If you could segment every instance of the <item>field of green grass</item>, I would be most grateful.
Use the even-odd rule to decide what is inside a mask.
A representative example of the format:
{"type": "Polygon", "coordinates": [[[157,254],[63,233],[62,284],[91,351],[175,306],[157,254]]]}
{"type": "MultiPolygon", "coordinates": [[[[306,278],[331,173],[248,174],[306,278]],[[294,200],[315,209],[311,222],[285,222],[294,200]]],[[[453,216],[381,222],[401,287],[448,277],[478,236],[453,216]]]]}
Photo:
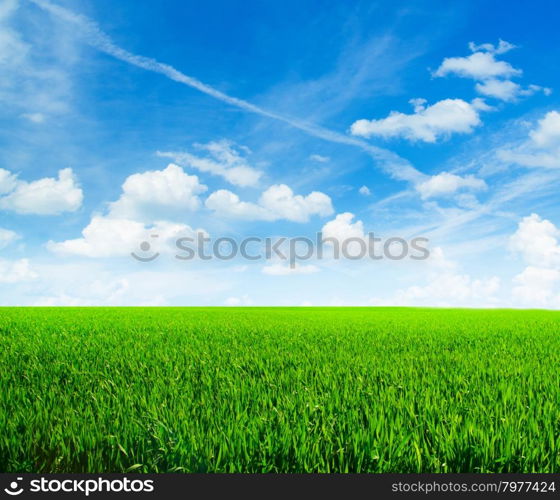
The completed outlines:
{"type": "Polygon", "coordinates": [[[169,472],[560,472],[560,313],[540,311],[407,309],[402,308],[0,308],[0,472],[169,472]]]}

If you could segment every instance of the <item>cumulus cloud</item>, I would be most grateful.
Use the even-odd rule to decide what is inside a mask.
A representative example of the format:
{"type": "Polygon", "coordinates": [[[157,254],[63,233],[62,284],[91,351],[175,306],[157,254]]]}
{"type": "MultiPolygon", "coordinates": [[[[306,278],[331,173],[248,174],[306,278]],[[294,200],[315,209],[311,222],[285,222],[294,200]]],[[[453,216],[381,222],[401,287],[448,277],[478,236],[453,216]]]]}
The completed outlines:
{"type": "Polygon", "coordinates": [[[545,117],[539,120],[537,128],[529,134],[534,143],[539,147],[560,147],[560,114],[557,110],[546,113],[545,117]]]}
{"type": "Polygon", "coordinates": [[[477,51],[470,55],[465,57],[453,57],[445,58],[438,69],[435,71],[434,76],[441,77],[451,75],[478,80],[485,80],[498,77],[505,78],[522,75],[522,71],[513,67],[508,62],[497,60],[494,53],[477,51]]]}
{"type": "Polygon", "coordinates": [[[3,195],[0,199],[0,209],[11,211],[21,214],[56,215],[66,212],[72,212],[79,209],[83,200],[83,193],[71,168],[66,168],[58,171],[58,178],[44,178],[31,182],[27,182],[19,179],[14,175],[4,169],[0,169],[0,191],[3,195]]]}
{"type": "Polygon", "coordinates": [[[118,200],[109,204],[110,216],[115,218],[137,220],[151,220],[173,216],[182,216],[199,208],[200,202],[198,195],[206,191],[207,187],[200,183],[197,176],[186,174],[181,167],[171,163],[165,169],[133,174],[126,179],[122,186],[122,194],[118,200]]]}
{"type": "Polygon", "coordinates": [[[487,185],[484,180],[477,178],[473,175],[461,176],[446,172],[432,176],[428,179],[416,185],[416,189],[420,194],[422,199],[426,199],[441,196],[448,196],[454,194],[460,190],[470,189],[471,190],[483,190],[487,189],[487,185]]]}
{"type": "Polygon", "coordinates": [[[550,111],[543,117],[529,133],[528,139],[519,146],[512,149],[498,151],[498,157],[502,160],[529,167],[560,168],[560,112],[556,111],[550,111]]]}
{"type": "Polygon", "coordinates": [[[60,254],[93,257],[102,257],[125,256],[136,250],[142,241],[153,241],[161,250],[169,248],[170,244],[179,237],[192,237],[201,230],[194,230],[188,225],[169,221],[184,219],[187,213],[198,209],[201,203],[197,195],[207,190],[206,186],[199,183],[198,177],[186,174],[181,167],[170,163],[165,169],[133,174],[124,181],[121,194],[118,200],[108,204],[107,214],[95,214],[82,232],[82,237],[59,242],[50,241],[47,246],[50,251],[60,254]],[[157,240],[151,240],[153,234],[157,235],[157,240]]]}
{"type": "Polygon", "coordinates": [[[143,223],[127,219],[118,219],[99,216],[94,216],[88,225],[83,229],[81,238],[67,240],[62,242],[48,241],[47,248],[58,255],[76,255],[94,258],[121,256],[129,256],[134,251],[142,256],[142,252],[138,249],[141,242],[146,241],[150,243],[152,253],[168,250],[179,237],[187,237],[194,238],[197,232],[205,232],[201,230],[196,231],[184,224],[173,223],[166,221],[160,221],[147,225],[143,223]]]}
{"type": "Polygon", "coordinates": [[[377,136],[388,138],[400,137],[411,140],[420,140],[425,142],[434,143],[440,138],[449,136],[454,133],[471,133],[481,122],[479,115],[480,100],[473,104],[460,99],[445,99],[426,107],[426,101],[422,99],[414,99],[410,101],[414,108],[414,113],[408,114],[392,111],[387,118],[369,120],[363,119],[354,122],[351,127],[351,134],[366,137],[377,136]]]}
{"type": "Polygon", "coordinates": [[[333,220],[327,222],[322,228],[322,234],[324,239],[331,238],[341,242],[353,238],[365,239],[365,235],[364,231],[363,222],[359,220],[353,222],[355,215],[349,212],[345,212],[337,215],[333,220]]]}
{"type": "Polygon", "coordinates": [[[289,220],[305,222],[313,215],[327,216],[333,213],[333,210],[330,197],[321,192],[314,191],[306,196],[298,195],[294,195],[293,190],[286,185],[281,184],[269,187],[260,197],[259,204],[273,214],[277,214],[278,218],[284,218],[289,220]]]}
{"type": "Polygon", "coordinates": [[[518,84],[509,80],[490,79],[483,82],[479,82],[475,86],[476,91],[481,94],[488,97],[493,97],[505,101],[513,101],[522,96],[529,96],[541,91],[546,95],[551,94],[551,89],[532,84],[525,88],[518,84]]]}
{"type": "Polygon", "coordinates": [[[359,188],[359,193],[364,196],[369,196],[371,195],[371,191],[370,190],[367,186],[364,185],[359,188]]]}
{"type": "Polygon", "coordinates": [[[238,148],[230,141],[224,140],[202,144],[195,144],[194,148],[205,153],[207,156],[197,156],[187,152],[158,152],[159,156],[172,158],[177,163],[183,166],[197,169],[202,172],[220,176],[230,183],[239,187],[256,186],[258,184],[263,172],[249,165],[245,155],[251,151],[243,147],[238,148]]]}
{"type": "Polygon", "coordinates": [[[549,267],[560,266],[560,246],[557,239],[560,238],[560,230],[550,221],[542,218],[537,214],[534,213],[529,216],[525,217],[520,221],[517,229],[510,239],[510,248],[514,251],[519,253],[527,263],[531,265],[549,267]]]}
{"type": "Polygon", "coordinates": [[[241,201],[238,195],[228,190],[223,189],[214,192],[206,199],[205,206],[219,215],[231,218],[241,218],[253,220],[273,220],[275,217],[262,207],[254,203],[241,201]]]}
{"type": "Polygon", "coordinates": [[[541,91],[546,95],[551,94],[551,89],[537,85],[532,84],[524,88],[510,79],[522,75],[522,70],[513,67],[509,62],[496,59],[497,55],[503,54],[517,47],[501,39],[497,45],[486,43],[477,45],[472,42],[468,45],[473,54],[463,57],[453,57],[445,58],[437,70],[432,74],[436,77],[444,77],[450,75],[476,80],[475,90],[482,95],[505,101],[513,101],[523,96],[528,96],[541,91]]]}
{"type": "Polygon", "coordinates": [[[520,85],[510,80],[489,79],[481,83],[480,82],[475,85],[476,92],[489,97],[494,97],[506,101],[511,101],[517,96],[520,90],[520,85]]]}
{"type": "Polygon", "coordinates": [[[32,268],[28,259],[21,259],[13,261],[2,259],[0,259],[0,283],[7,284],[12,284],[32,280],[38,277],[38,275],[32,268]]]}
{"type": "Polygon", "coordinates": [[[312,215],[326,216],[334,213],[330,197],[323,193],[314,191],[306,196],[295,195],[290,187],[284,184],[279,184],[270,187],[262,193],[257,203],[240,201],[240,197],[228,190],[219,190],[211,194],[205,202],[207,208],[224,217],[271,221],[283,219],[296,222],[307,222],[312,215]]]}
{"type": "MultiPolygon", "coordinates": [[[[364,231],[363,222],[359,220],[353,222],[355,215],[349,212],[345,212],[337,215],[333,220],[329,221],[322,227],[321,231],[323,240],[328,245],[335,248],[333,240],[346,247],[345,251],[347,256],[360,255],[363,247],[359,240],[366,242],[366,235],[364,231]]],[[[337,249],[334,253],[338,253],[337,249]]]]}
{"type": "Polygon", "coordinates": [[[560,231],[551,221],[542,218],[537,214],[531,214],[520,221],[517,229],[510,239],[510,249],[520,255],[528,266],[514,278],[513,298],[522,305],[532,307],[560,307],[560,247],[559,243],[560,231]]]}

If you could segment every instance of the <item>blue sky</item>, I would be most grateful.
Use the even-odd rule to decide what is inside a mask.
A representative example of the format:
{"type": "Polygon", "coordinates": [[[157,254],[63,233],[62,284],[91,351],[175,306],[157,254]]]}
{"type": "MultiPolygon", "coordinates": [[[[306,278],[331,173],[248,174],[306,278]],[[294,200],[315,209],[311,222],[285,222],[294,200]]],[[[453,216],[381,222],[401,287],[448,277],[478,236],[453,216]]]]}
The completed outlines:
{"type": "Polygon", "coordinates": [[[0,303],[4,305],[406,305],[560,308],[560,216],[557,199],[560,176],[560,77],[554,67],[560,56],[559,7],[554,1],[517,2],[433,1],[401,2],[174,2],[4,0],[0,1],[0,303]],[[424,261],[310,259],[293,269],[280,261],[179,261],[173,257],[173,240],[199,231],[217,237],[313,237],[319,230],[336,239],[363,238],[370,231],[381,237],[428,237],[431,257],[424,261]],[[129,255],[156,232],[159,257],[151,263],[139,263],[129,255]]]}

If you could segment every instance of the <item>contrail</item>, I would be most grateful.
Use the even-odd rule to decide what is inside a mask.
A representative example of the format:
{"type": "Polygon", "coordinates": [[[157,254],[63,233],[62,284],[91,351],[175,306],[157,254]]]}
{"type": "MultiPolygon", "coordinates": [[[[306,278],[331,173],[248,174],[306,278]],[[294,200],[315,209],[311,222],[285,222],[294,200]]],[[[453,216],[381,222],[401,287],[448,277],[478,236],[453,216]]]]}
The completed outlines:
{"type": "Polygon", "coordinates": [[[116,45],[107,34],[103,32],[95,22],[84,16],[52,3],[47,0],[30,0],[42,9],[63,20],[79,27],[79,33],[84,39],[86,43],[100,51],[122,61],[149,71],[161,74],[172,80],[186,85],[221,101],[252,113],[285,123],[310,135],[330,142],[344,144],[359,148],[379,162],[384,171],[396,179],[417,183],[426,176],[418,171],[407,161],[391,151],[369,144],[363,141],[329,129],[307,122],[292,118],[264,109],[249,102],[226,94],[196,79],[181,72],[169,65],[150,58],[134,54],[116,45]]]}

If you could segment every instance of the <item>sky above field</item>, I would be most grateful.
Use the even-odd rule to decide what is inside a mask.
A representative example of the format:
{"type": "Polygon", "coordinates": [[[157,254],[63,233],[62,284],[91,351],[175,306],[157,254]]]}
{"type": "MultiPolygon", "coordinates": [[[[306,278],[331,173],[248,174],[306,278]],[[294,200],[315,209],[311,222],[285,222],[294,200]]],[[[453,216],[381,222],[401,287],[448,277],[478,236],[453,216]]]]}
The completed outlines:
{"type": "Polygon", "coordinates": [[[559,3],[555,1],[360,1],[338,2],[299,1],[92,1],[0,0],[0,305],[403,305],[560,308],[560,74],[556,68],[560,57],[559,3]],[[428,238],[429,259],[335,259],[332,244],[321,259],[315,256],[291,266],[283,259],[178,259],[177,238],[203,234],[210,238],[315,238],[318,231],[338,242],[350,237],[365,241],[369,232],[383,240],[428,238]]]}

